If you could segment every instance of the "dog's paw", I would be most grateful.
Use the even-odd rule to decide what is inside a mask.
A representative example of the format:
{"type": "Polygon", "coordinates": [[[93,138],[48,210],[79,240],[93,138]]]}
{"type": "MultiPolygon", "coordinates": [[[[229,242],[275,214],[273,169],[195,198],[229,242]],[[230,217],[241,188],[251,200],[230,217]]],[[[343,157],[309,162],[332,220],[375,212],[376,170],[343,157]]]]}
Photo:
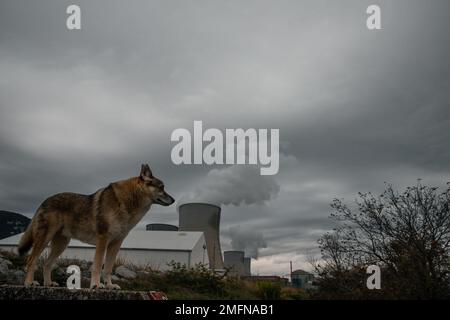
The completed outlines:
{"type": "Polygon", "coordinates": [[[56,282],[53,281],[49,283],[44,283],[44,286],[47,287],[59,287],[60,285],[56,282]]]}
{"type": "Polygon", "coordinates": [[[121,287],[119,285],[115,284],[114,284],[110,283],[112,284],[107,284],[106,287],[106,289],[113,290],[121,290],[121,287]]]}
{"type": "Polygon", "coordinates": [[[32,283],[25,283],[25,287],[35,287],[40,286],[39,282],[35,281],[30,282],[32,283]]]}
{"type": "Polygon", "coordinates": [[[100,284],[94,284],[90,286],[92,287],[90,287],[92,290],[105,289],[105,285],[102,283],[98,283],[100,284]]]}

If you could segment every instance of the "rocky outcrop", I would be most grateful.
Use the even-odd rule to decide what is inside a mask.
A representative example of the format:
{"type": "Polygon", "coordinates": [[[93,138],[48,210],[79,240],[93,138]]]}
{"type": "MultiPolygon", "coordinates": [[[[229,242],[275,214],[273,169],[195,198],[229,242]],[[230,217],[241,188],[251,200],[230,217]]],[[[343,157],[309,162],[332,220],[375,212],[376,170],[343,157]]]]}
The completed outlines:
{"type": "Polygon", "coordinates": [[[5,274],[9,272],[9,269],[12,264],[9,260],[5,259],[4,258],[0,256],[0,274],[5,274]]]}
{"type": "Polygon", "coordinates": [[[115,275],[116,275],[122,278],[129,279],[133,279],[137,277],[137,273],[128,268],[122,265],[120,266],[118,266],[115,271],[115,275]]]}

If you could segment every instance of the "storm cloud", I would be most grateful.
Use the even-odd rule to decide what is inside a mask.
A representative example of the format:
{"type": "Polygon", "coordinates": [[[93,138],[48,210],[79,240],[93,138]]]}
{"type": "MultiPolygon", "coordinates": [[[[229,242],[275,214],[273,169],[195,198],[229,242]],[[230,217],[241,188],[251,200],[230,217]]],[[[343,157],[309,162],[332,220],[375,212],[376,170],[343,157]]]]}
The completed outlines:
{"type": "MultiPolygon", "coordinates": [[[[388,181],[398,188],[414,184],[419,177],[425,183],[439,186],[450,180],[450,63],[449,59],[450,1],[436,0],[429,3],[417,0],[378,1],[382,14],[382,30],[370,31],[365,27],[366,8],[374,2],[365,0],[335,1],[260,1],[154,1],[75,1],[82,9],[82,30],[70,31],[65,28],[66,8],[72,1],[40,1],[6,0],[0,2],[0,209],[20,212],[31,216],[42,201],[51,194],[64,191],[91,193],[113,181],[138,175],[141,163],[149,163],[154,174],[163,180],[169,193],[177,199],[194,194],[212,198],[223,203],[221,225],[223,250],[231,249],[232,230],[239,226],[244,230],[257,230],[268,245],[259,249],[259,258],[252,267],[261,274],[285,274],[291,260],[295,267],[308,268],[307,255],[317,254],[317,238],[332,227],[329,204],[333,198],[343,198],[351,203],[359,191],[380,192],[388,181]],[[280,173],[263,181],[254,174],[252,166],[173,165],[170,158],[172,131],[178,128],[190,128],[194,120],[202,120],[207,128],[253,128],[280,129],[280,173]]],[[[153,208],[139,227],[148,222],[178,223],[175,206],[153,208]]]]}

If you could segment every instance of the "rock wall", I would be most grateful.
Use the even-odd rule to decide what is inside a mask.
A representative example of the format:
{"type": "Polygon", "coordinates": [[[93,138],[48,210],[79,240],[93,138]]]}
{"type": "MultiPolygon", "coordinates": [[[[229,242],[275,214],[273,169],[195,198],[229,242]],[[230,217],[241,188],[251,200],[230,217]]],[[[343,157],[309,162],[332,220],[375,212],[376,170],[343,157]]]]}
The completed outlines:
{"type": "Polygon", "coordinates": [[[59,287],[55,288],[49,287],[28,287],[22,286],[0,285],[0,300],[167,300],[165,293],[154,291],[133,291],[111,290],[92,290],[88,289],[70,290],[66,288],[59,287]]]}

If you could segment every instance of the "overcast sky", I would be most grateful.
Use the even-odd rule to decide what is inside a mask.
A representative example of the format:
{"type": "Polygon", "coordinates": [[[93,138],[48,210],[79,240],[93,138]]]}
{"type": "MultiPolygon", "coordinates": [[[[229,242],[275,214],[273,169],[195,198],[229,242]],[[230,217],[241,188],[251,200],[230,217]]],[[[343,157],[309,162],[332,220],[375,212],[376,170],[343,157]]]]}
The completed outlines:
{"type": "MultiPolygon", "coordinates": [[[[291,259],[295,268],[308,268],[307,257],[317,253],[317,238],[332,227],[330,203],[333,198],[343,198],[351,204],[359,191],[381,192],[388,181],[400,189],[413,184],[421,177],[425,183],[439,186],[450,180],[450,4],[449,0],[417,1],[316,1],[211,0],[169,1],[34,1],[0,0],[0,209],[31,215],[47,196],[64,191],[91,193],[112,181],[137,175],[141,163],[148,162],[154,173],[165,182],[167,190],[178,200],[201,189],[222,190],[230,197],[238,197],[237,205],[222,205],[222,249],[231,249],[232,236],[235,244],[245,242],[259,247],[259,259],[253,262],[253,272],[263,274],[287,274],[291,259]],[[276,128],[280,130],[280,172],[274,176],[262,178],[252,166],[172,165],[170,133],[177,128],[193,129],[193,120],[202,120],[205,128],[276,128]],[[65,28],[66,6],[77,3],[82,9],[82,31],[70,31],[65,28]],[[378,3],[382,10],[382,30],[370,31],[365,26],[367,5],[378,3]]],[[[148,222],[178,223],[176,207],[163,208],[155,205],[139,227],[148,222]]]]}

